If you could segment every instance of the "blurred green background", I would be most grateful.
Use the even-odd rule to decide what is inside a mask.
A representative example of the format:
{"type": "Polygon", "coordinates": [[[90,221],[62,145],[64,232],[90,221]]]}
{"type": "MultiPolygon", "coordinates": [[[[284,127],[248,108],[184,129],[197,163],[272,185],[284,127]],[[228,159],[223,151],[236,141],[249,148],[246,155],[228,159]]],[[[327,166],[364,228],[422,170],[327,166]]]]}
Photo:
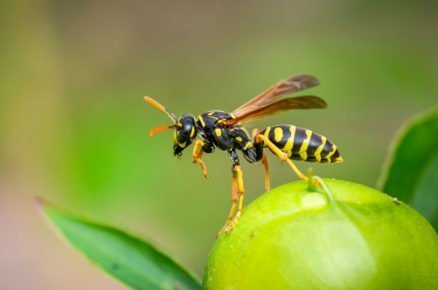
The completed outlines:
{"type": "MultiPolygon", "coordinates": [[[[2,289],[121,289],[120,285],[106,277],[71,249],[63,245],[46,225],[34,207],[31,197],[39,195],[66,209],[124,228],[152,241],[198,274],[202,273],[209,249],[227,216],[231,198],[231,164],[226,153],[220,151],[204,157],[211,179],[204,179],[199,168],[191,163],[190,148],[181,161],[172,156],[172,135],[167,131],[150,138],[147,133],[153,126],[170,124],[166,116],[143,101],[143,95],[154,97],[178,115],[185,113],[197,114],[210,109],[232,110],[282,78],[303,73],[315,74],[322,84],[308,92],[325,98],[330,106],[325,110],[293,111],[248,125],[249,129],[287,122],[327,135],[338,146],[346,162],[341,165],[322,165],[297,162],[302,171],[311,166],[318,175],[354,181],[375,187],[391,138],[407,118],[438,103],[437,6],[436,1],[286,1],[282,0],[241,2],[231,1],[44,1],[19,0],[0,2],[0,227],[0,285],[2,289]]],[[[242,162],[247,192],[246,203],[264,193],[263,167],[242,162]]],[[[269,154],[273,187],[296,179],[296,175],[273,156],[269,154]]]]}

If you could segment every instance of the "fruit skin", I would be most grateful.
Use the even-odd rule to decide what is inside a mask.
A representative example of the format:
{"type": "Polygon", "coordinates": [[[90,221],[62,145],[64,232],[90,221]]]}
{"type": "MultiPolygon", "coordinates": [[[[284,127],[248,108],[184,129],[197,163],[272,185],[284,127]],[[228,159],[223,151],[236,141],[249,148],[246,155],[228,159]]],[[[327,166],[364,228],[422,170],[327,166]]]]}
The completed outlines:
{"type": "Polygon", "coordinates": [[[438,289],[438,236],[429,223],[419,214],[409,206],[387,195],[366,186],[350,182],[330,179],[323,179],[334,198],[333,202],[326,193],[309,192],[308,182],[298,181],[280,186],[263,195],[246,207],[240,221],[230,234],[221,234],[210,253],[204,276],[204,289],[210,290],[305,289],[438,289]]]}

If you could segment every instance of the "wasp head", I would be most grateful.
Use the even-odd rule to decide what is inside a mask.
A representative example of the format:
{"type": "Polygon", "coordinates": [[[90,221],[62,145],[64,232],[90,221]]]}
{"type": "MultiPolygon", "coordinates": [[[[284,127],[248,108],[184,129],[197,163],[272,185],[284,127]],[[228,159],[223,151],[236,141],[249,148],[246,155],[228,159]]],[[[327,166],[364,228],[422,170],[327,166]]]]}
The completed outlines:
{"type": "Polygon", "coordinates": [[[173,148],[175,156],[181,156],[183,150],[191,144],[196,137],[197,133],[196,129],[195,118],[194,116],[189,114],[185,114],[178,119],[175,128],[174,134],[173,136],[174,140],[174,144],[173,148]]]}
{"type": "Polygon", "coordinates": [[[195,118],[193,115],[187,114],[183,115],[179,118],[174,114],[168,110],[162,105],[155,100],[151,98],[146,96],[144,100],[158,109],[163,112],[167,114],[169,118],[173,121],[173,125],[167,126],[158,126],[154,128],[149,132],[151,136],[160,131],[174,129],[173,140],[174,138],[174,144],[173,148],[174,152],[174,155],[179,157],[182,155],[182,151],[191,144],[196,137],[197,133],[196,129],[195,118]]]}

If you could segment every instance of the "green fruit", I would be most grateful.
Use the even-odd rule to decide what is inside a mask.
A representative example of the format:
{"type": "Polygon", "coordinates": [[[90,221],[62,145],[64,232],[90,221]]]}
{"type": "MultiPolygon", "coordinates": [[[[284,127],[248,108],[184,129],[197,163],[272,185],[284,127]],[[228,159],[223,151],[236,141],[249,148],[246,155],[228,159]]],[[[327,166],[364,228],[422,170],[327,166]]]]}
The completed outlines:
{"type": "Polygon", "coordinates": [[[438,289],[438,236],[429,223],[409,206],[389,196],[368,187],[351,182],[327,179],[323,180],[329,191],[318,190],[302,180],[278,187],[263,195],[245,208],[240,221],[231,233],[221,235],[216,242],[210,254],[204,276],[204,289],[213,290],[240,290],[334,289],[438,289]]]}

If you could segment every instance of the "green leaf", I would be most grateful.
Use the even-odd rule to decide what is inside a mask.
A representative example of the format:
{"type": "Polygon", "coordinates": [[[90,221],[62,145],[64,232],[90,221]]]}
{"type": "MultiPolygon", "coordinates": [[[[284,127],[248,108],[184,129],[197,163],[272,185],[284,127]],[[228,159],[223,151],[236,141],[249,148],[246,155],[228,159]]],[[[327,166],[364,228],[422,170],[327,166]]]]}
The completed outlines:
{"type": "Polygon", "coordinates": [[[68,241],[94,263],[112,276],[134,289],[157,290],[170,290],[201,289],[199,279],[195,277],[170,258],[152,246],[148,243],[117,229],[81,218],[77,217],[58,209],[43,201],[38,200],[44,213],[53,224],[68,241]]]}
{"type": "Polygon", "coordinates": [[[429,220],[436,230],[438,230],[438,200],[437,196],[438,192],[438,108],[435,109],[414,118],[405,125],[398,137],[396,137],[392,146],[392,152],[386,161],[385,167],[379,183],[382,191],[398,198],[403,201],[408,203],[416,209],[425,217],[429,220]]]}

